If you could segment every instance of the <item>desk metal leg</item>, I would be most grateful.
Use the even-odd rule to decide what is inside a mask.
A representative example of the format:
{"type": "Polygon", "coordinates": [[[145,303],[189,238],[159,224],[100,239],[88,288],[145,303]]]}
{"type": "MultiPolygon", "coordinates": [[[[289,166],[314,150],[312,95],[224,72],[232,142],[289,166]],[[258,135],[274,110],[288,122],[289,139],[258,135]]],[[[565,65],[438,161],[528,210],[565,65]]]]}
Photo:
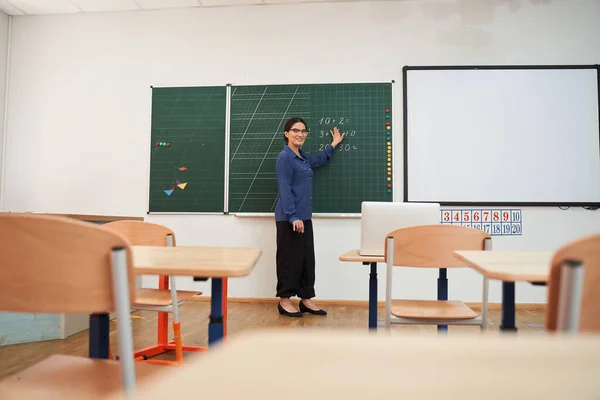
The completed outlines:
{"type": "MultiPolygon", "coordinates": [[[[438,290],[437,297],[438,300],[444,300],[444,301],[448,300],[448,290],[447,269],[445,268],[439,268],[439,276],[437,282],[437,286],[438,290]]],[[[447,325],[438,325],[437,328],[438,332],[445,332],[449,329],[447,325]]]]}
{"type": "Polygon", "coordinates": [[[209,347],[214,344],[223,339],[224,331],[222,308],[223,306],[223,282],[222,278],[211,278],[211,313],[209,319],[208,341],[209,347]]]}
{"type": "Polygon", "coordinates": [[[502,281],[502,322],[500,328],[501,331],[517,331],[515,324],[515,282],[502,281]]]}
{"type": "Polygon", "coordinates": [[[222,285],[223,289],[222,296],[222,303],[223,325],[223,337],[225,338],[227,335],[227,330],[228,308],[228,278],[222,278],[222,285]]]}
{"type": "Polygon", "coordinates": [[[369,329],[377,329],[377,312],[378,314],[377,306],[378,292],[377,269],[377,262],[370,262],[369,295],[369,318],[368,325],[369,329]]]}
{"type": "Polygon", "coordinates": [[[109,359],[109,314],[105,313],[94,313],[90,314],[89,341],[89,358],[94,358],[109,359]]]}

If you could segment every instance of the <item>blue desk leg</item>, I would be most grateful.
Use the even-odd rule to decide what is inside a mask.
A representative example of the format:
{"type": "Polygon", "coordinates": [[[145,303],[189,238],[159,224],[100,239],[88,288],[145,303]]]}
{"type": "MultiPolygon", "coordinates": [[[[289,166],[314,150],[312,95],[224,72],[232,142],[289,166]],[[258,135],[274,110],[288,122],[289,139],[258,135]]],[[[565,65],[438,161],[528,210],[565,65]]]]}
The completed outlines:
{"type": "MultiPolygon", "coordinates": [[[[439,275],[437,284],[438,288],[438,292],[437,297],[438,300],[448,300],[448,290],[447,269],[445,268],[439,268],[439,275]]],[[[438,332],[444,332],[448,330],[448,325],[438,325],[437,328],[438,332]]]]}
{"type": "Polygon", "coordinates": [[[501,331],[517,331],[515,324],[515,282],[510,282],[502,281],[502,322],[500,328],[501,331]]]}
{"type": "Polygon", "coordinates": [[[377,312],[378,314],[377,306],[378,292],[377,269],[377,262],[370,262],[369,295],[369,320],[368,325],[369,329],[377,329],[377,312]]]}
{"type": "Polygon", "coordinates": [[[211,312],[209,321],[208,340],[209,347],[223,339],[224,333],[222,302],[223,289],[222,278],[211,278],[211,312]]]}
{"type": "Polygon", "coordinates": [[[95,313],[90,315],[89,340],[89,357],[94,358],[109,359],[109,314],[103,313],[95,313]]]}

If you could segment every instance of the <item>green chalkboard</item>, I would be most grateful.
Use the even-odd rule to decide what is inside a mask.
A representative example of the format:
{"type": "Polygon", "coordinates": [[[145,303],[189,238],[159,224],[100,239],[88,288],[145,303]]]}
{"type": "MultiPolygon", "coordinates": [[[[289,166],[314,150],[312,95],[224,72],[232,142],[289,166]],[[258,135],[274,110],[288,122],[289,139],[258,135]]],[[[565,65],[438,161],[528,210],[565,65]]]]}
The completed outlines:
{"type": "Polygon", "coordinates": [[[327,165],[314,171],[313,213],[360,213],[361,201],[392,201],[393,196],[392,163],[387,154],[392,137],[392,83],[364,83],[360,84],[320,84],[252,86],[234,86],[231,90],[231,111],[229,185],[229,212],[273,212],[277,199],[277,185],[275,171],[275,160],[285,144],[283,137],[284,124],[289,117],[298,116],[306,120],[310,131],[303,149],[310,154],[315,154],[331,141],[330,130],[336,127],[347,134],[343,142],[336,149],[333,157],[327,165]]]}
{"type": "Polygon", "coordinates": [[[314,171],[313,213],[360,213],[361,201],[392,201],[393,197],[391,148],[392,144],[392,82],[386,83],[308,84],[201,87],[179,88],[154,88],[152,99],[152,147],[150,175],[150,212],[194,212],[273,213],[277,198],[277,184],[275,172],[275,163],[278,153],[284,148],[283,132],[285,121],[296,115],[306,120],[310,131],[303,149],[312,155],[320,151],[331,141],[330,130],[337,126],[346,136],[327,165],[314,171]]]}
{"type": "Polygon", "coordinates": [[[150,179],[149,192],[149,212],[223,212],[224,208],[226,98],[226,86],[209,87],[152,88],[152,97],[150,179]]]}

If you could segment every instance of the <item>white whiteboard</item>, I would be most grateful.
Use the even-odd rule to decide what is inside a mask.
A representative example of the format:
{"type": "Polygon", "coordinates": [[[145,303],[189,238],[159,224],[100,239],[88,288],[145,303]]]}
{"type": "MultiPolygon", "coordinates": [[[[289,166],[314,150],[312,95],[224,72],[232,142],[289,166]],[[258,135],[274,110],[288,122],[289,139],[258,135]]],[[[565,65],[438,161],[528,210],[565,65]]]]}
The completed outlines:
{"type": "Polygon", "coordinates": [[[404,162],[405,186],[405,201],[431,201],[443,203],[548,204],[600,203],[600,127],[598,81],[598,69],[592,66],[588,68],[508,69],[413,69],[405,67],[404,73],[405,95],[405,158],[404,162]]]}

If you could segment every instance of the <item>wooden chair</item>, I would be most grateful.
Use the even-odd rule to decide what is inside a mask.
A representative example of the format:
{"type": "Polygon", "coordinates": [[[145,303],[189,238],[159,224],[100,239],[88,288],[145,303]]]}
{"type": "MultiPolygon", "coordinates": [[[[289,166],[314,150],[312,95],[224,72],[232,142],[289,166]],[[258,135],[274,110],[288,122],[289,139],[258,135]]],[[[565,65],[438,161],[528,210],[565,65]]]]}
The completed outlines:
{"type": "Polygon", "coordinates": [[[546,330],[552,332],[600,332],[600,233],[584,237],[566,244],[556,251],[551,261],[550,274],[548,285],[548,297],[545,324],[546,330]]]}
{"type": "MultiPolygon", "coordinates": [[[[203,293],[198,291],[181,291],[176,289],[175,277],[159,276],[159,289],[145,288],[137,288],[133,308],[143,310],[155,311],[159,313],[157,332],[158,336],[157,345],[133,352],[136,359],[141,358],[147,362],[162,364],[183,364],[183,350],[192,351],[201,351],[205,349],[189,346],[184,347],[182,344],[179,313],[179,306],[195,296],[203,293]],[[175,349],[176,357],[175,363],[164,360],[148,360],[148,358],[175,349]],[[174,335],[174,344],[168,342],[168,312],[173,314],[172,326],[174,335]]],[[[167,227],[154,223],[138,221],[116,221],[102,225],[107,228],[120,233],[126,237],[133,246],[176,246],[175,233],[167,227]]]]}
{"type": "MultiPolygon", "coordinates": [[[[21,390],[26,391],[30,388],[44,389],[44,398],[57,398],[61,397],[89,399],[102,398],[116,392],[127,394],[134,391],[137,379],[154,373],[163,368],[147,365],[134,368],[132,330],[129,314],[135,287],[130,244],[125,237],[96,225],[62,217],[15,213],[0,213],[0,310],[12,312],[39,313],[107,313],[117,311],[121,362],[63,355],[54,355],[22,371],[7,377],[0,382],[0,398],[6,398],[3,393],[17,393],[21,390]]],[[[11,398],[25,398],[28,396],[16,396],[11,398]]]]}
{"type": "Polygon", "coordinates": [[[446,268],[466,267],[454,255],[454,250],[491,250],[491,239],[490,235],[480,230],[468,227],[448,225],[422,225],[399,229],[387,234],[384,258],[387,264],[385,322],[385,328],[390,329],[392,324],[407,324],[438,325],[438,330],[444,330],[449,325],[480,325],[483,331],[487,326],[489,282],[487,278],[483,278],[482,311],[480,316],[462,301],[447,301],[447,287],[446,268]],[[438,291],[438,300],[392,300],[392,291],[393,266],[425,268],[439,268],[438,291]]]}

